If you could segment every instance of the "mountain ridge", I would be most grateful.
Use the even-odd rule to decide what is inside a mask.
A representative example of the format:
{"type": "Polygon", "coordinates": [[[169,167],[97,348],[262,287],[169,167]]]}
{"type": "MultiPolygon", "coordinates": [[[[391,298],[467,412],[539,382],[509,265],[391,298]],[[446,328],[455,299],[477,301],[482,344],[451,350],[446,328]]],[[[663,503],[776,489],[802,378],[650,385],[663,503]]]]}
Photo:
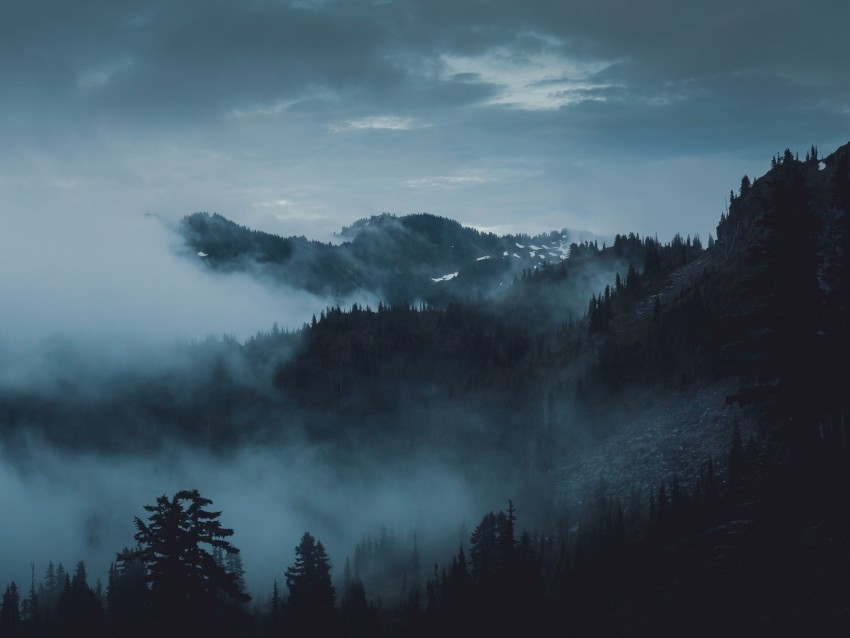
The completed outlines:
{"type": "MultiPolygon", "coordinates": [[[[369,292],[390,304],[404,300],[424,302],[444,306],[449,300],[495,295],[525,269],[533,269],[548,261],[561,262],[576,243],[567,229],[531,236],[523,234],[497,235],[467,227],[454,220],[425,213],[397,217],[387,213],[357,220],[340,231],[341,244],[327,244],[300,237],[282,237],[241,226],[218,214],[196,213],[181,219],[179,230],[186,247],[186,256],[197,256],[214,270],[250,272],[268,281],[340,299],[357,292],[369,292]]],[[[585,238],[587,233],[576,233],[585,238]]]]}

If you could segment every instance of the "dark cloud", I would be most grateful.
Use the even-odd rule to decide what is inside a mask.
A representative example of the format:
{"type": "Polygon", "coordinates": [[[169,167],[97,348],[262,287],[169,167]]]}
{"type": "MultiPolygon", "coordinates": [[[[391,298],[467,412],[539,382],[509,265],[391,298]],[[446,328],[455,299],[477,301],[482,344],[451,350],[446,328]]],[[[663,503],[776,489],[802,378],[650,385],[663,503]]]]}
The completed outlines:
{"type": "Polygon", "coordinates": [[[404,110],[455,107],[487,100],[496,89],[470,70],[442,77],[443,55],[479,57],[501,46],[516,59],[548,51],[568,59],[612,64],[596,78],[614,85],[612,100],[622,86],[635,95],[649,94],[659,101],[685,83],[689,89],[677,92],[686,101],[710,99],[733,102],[742,108],[775,96],[759,92],[765,84],[784,82],[790,100],[794,90],[827,92],[820,109],[844,110],[848,99],[844,65],[850,46],[842,31],[850,12],[844,2],[769,2],[762,0],[681,3],[663,0],[636,3],[613,0],[598,2],[459,2],[439,0],[424,2],[206,2],[107,2],[88,0],[75,3],[48,2],[6,3],[0,16],[5,28],[1,45],[7,106],[27,96],[81,111],[133,113],[142,118],[217,116],[234,109],[278,101],[296,101],[320,88],[337,109],[369,109],[381,104],[404,110]]]}

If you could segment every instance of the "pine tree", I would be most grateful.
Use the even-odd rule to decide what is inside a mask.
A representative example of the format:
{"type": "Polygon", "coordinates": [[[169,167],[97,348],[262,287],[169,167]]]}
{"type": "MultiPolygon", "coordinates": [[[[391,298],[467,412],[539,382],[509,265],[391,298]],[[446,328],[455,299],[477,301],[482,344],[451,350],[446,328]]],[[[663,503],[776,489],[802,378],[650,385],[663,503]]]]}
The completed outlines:
{"type": "Polygon", "coordinates": [[[0,635],[6,637],[17,636],[20,628],[21,619],[20,608],[20,596],[17,584],[13,581],[7,586],[2,598],[2,606],[0,606],[0,635]]]}
{"type": "Polygon", "coordinates": [[[57,613],[58,622],[64,634],[76,636],[96,636],[101,633],[103,622],[103,611],[101,603],[96,594],[88,585],[86,567],[84,561],[78,561],[70,581],[66,575],[66,584],[60,597],[57,613]]]}
{"type": "Polygon", "coordinates": [[[43,594],[39,597],[40,611],[42,616],[48,616],[54,613],[59,600],[61,589],[61,585],[64,581],[65,575],[64,569],[60,563],[57,570],[52,561],[50,561],[47,568],[42,582],[43,594]]]}
{"type": "Polygon", "coordinates": [[[305,532],[295,550],[296,562],[285,571],[285,580],[290,593],[287,608],[287,617],[292,631],[299,634],[323,635],[332,630],[335,600],[335,591],[331,580],[329,559],[322,543],[314,538],[309,532],[305,532]]]}
{"type": "Polygon", "coordinates": [[[345,636],[367,638],[379,634],[379,618],[375,609],[368,604],[364,587],[361,580],[352,580],[346,589],[341,601],[340,614],[341,625],[345,636]]]}
{"type": "Polygon", "coordinates": [[[271,609],[272,619],[273,623],[279,620],[281,611],[281,599],[277,579],[275,579],[273,585],[273,591],[271,601],[271,609]]]}
{"type": "Polygon", "coordinates": [[[228,553],[225,559],[225,568],[228,573],[236,577],[236,585],[239,591],[244,593],[246,585],[244,578],[244,568],[241,556],[241,553],[228,553]]]}
{"type": "MultiPolygon", "coordinates": [[[[111,632],[116,635],[127,636],[142,636],[148,601],[147,575],[144,561],[140,558],[115,562],[110,566],[106,597],[106,607],[107,623],[111,632]]],[[[131,555],[131,550],[125,547],[121,555],[131,555]]],[[[137,553],[142,548],[137,548],[137,553]]]]}
{"type": "Polygon", "coordinates": [[[346,557],[346,561],[344,566],[343,575],[343,590],[346,591],[351,583],[352,581],[350,562],[348,557],[346,557]]]}
{"type": "Polygon", "coordinates": [[[27,598],[22,601],[21,612],[22,621],[28,625],[31,629],[30,633],[34,633],[37,624],[39,619],[39,598],[36,592],[35,579],[35,565],[31,562],[31,586],[27,598]]]}
{"type": "Polygon", "coordinates": [[[228,554],[238,553],[238,549],[225,539],[233,535],[233,530],[222,527],[219,519],[220,513],[204,509],[213,502],[201,496],[197,490],[185,490],[176,493],[172,499],[164,495],[157,498],[156,504],[144,506],[150,514],[146,523],[137,517],[135,521],[137,532],[134,538],[141,545],[139,550],[118,555],[119,561],[140,560],[144,563],[151,592],[152,615],[156,630],[170,636],[183,634],[223,636],[235,633],[235,627],[245,620],[243,615],[235,610],[239,603],[247,602],[251,598],[239,590],[236,577],[217,564],[210,550],[217,548],[228,554]]]}

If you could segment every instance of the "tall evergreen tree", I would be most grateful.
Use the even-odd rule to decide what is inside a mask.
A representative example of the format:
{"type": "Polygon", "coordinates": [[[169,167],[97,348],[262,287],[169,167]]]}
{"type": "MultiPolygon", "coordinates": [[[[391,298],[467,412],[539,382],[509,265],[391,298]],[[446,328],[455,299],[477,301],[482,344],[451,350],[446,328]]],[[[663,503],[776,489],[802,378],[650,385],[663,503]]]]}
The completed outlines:
{"type": "MultiPolygon", "coordinates": [[[[106,597],[106,606],[107,624],[113,634],[130,637],[143,635],[144,626],[148,611],[149,601],[147,583],[147,575],[144,561],[140,557],[114,563],[110,566],[106,597]]],[[[121,555],[129,555],[131,550],[125,547],[121,555]]]]}
{"type": "Polygon", "coordinates": [[[316,540],[309,532],[305,532],[295,550],[296,562],[285,571],[285,580],[289,590],[289,598],[286,611],[289,626],[294,633],[308,635],[325,635],[332,631],[334,622],[335,591],[331,580],[329,560],[325,549],[321,542],[316,540]]]}
{"type": "Polygon", "coordinates": [[[31,562],[31,585],[27,597],[22,601],[21,610],[22,621],[27,625],[29,629],[28,633],[32,634],[36,631],[40,615],[39,612],[39,598],[36,590],[35,579],[35,565],[31,562]]]}
{"type": "Polygon", "coordinates": [[[241,553],[228,553],[224,561],[224,565],[227,572],[231,575],[236,577],[235,583],[239,591],[244,593],[246,586],[244,576],[245,572],[241,556],[241,553]]]}
{"type": "Polygon", "coordinates": [[[246,602],[251,598],[238,589],[237,578],[216,563],[211,551],[215,547],[230,555],[239,551],[226,539],[233,535],[233,530],[222,527],[219,519],[220,513],[206,509],[213,501],[201,496],[197,490],[182,490],[170,498],[164,495],[157,498],[156,504],[144,506],[150,514],[146,522],[137,517],[135,521],[137,532],[135,538],[141,549],[118,555],[119,561],[140,560],[144,563],[151,592],[151,612],[152,630],[166,636],[193,635],[227,636],[237,634],[244,618],[238,603],[246,602]]]}
{"type": "Polygon", "coordinates": [[[87,573],[84,561],[79,561],[76,566],[73,577],[66,579],[66,584],[60,597],[57,613],[57,620],[61,631],[67,635],[76,636],[88,636],[95,637],[101,635],[103,628],[103,612],[101,603],[96,594],[87,583],[87,573]]]}
{"type": "Polygon", "coordinates": [[[0,606],[0,635],[4,637],[11,637],[19,635],[21,621],[20,606],[20,596],[17,584],[13,581],[7,586],[2,598],[2,606],[0,606]]]}

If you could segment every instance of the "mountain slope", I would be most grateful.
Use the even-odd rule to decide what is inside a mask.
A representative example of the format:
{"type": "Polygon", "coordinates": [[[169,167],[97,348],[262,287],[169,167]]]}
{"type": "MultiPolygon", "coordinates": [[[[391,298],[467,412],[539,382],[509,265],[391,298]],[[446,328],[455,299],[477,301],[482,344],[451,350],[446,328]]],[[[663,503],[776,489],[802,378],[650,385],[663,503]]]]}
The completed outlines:
{"type": "Polygon", "coordinates": [[[463,226],[455,221],[426,214],[397,217],[385,214],[357,221],[339,234],[343,241],[340,245],[324,244],[299,237],[284,238],[242,227],[217,214],[196,213],[183,219],[180,229],[187,247],[213,269],[229,271],[248,271],[271,281],[339,299],[359,291],[369,292],[390,303],[406,300],[444,305],[448,300],[494,295],[524,270],[550,262],[559,262],[568,256],[572,235],[566,230],[533,237],[518,235],[498,236],[463,226]]]}

